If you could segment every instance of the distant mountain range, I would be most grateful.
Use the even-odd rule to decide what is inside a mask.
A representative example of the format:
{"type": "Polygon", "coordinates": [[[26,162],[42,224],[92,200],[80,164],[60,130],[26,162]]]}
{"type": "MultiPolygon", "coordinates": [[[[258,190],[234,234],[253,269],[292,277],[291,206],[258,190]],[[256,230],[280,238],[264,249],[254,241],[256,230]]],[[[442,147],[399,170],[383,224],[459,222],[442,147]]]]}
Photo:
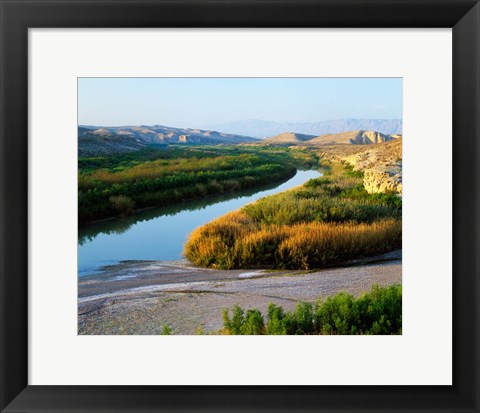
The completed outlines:
{"type": "Polygon", "coordinates": [[[391,140],[401,133],[402,120],[346,119],[341,120],[310,123],[281,123],[262,121],[251,121],[237,122],[226,125],[212,125],[212,129],[220,130],[188,129],[176,128],[159,125],[122,126],[118,127],[91,126],[83,125],[78,126],[78,150],[79,156],[91,156],[122,153],[138,150],[153,145],[177,143],[208,144],[229,144],[254,143],[315,145],[334,144],[366,144],[384,142],[391,140]],[[250,136],[265,137],[264,141],[250,136]]]}
{"type": "Polygon", "coordinates": [[[213,124],[204,126],[208,129],[215,130],[221,130],[222,132],[249,136],[260,138],[268,137],[284,133],[287,131],[294,131],[295,133],[313,135],[317,136],[327,134],[332,134],[349,131],[367,130],[368,131],[377,131],[386,134],[402,134],[402,119],[339,119],[326,121],[299,123],[295,123],[273,122],[261,120],[249,120],[239,121],[223,124],[213,124]]]}
{"type": "Polygon", "coordinates": [[[235,134],[231,134],[208,130],[192,129],[183,129],[163,126],[159,125],[147,126],[143,125],[137,126],[108,127],[98,126],[90,126],[80,125],[78,128],[78,152],[80,156],[90,156],[102,154],[108,154],[121,153],[141,149],[150,145],[174,143],[213,144],[234,144],[252,142],[258,142],[258,139],[246,136],[235,134]]]}

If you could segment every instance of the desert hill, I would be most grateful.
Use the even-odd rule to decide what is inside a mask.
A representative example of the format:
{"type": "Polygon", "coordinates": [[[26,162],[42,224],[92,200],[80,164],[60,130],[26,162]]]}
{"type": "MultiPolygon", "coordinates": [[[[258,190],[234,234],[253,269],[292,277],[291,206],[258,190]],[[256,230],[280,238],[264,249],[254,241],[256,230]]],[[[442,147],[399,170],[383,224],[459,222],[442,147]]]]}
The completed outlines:
{"type": "Polygon", "coordinates": [[[317,137],[308,141],[309,144],[317,145],[330,144],[374,144],[383,142],[387,142],[396,138],[392,135],[385,134],[375,131],[368,131],[358,130],[356,131],[352,131],[334,134],[327,134],[317,137]]]}
{"type": "Polygon", "coordinates": [[[205,125],[205,129],[220,130],[228,133],[244,135],[260,138],[277,135],[287,131],[293,131],[304,134],[318,136],[325,134],[334,134],[346,131],[363,130],[371,130],[378,131],[385,134],[402,134],[402,119],[365,119],[345,118],[341,119],[312,122],[275,122],[255,119],[235,121],[230,123],[205,125]]]}
{"type": "Polygon", "coordinates": [[[315,135],[309,135],[301,134],[293,132],[285,132],[272,137],[267,138],[263,140],[264,143],[281,144],[291,144],[305,142],[315,138],[315,135]]]}
{"type": "Polygon", "coordinates": [[[82,157],[89,156],[107,155],[124,153],[139,150],[147,147],[148,145],[142,141],[128,136],[112,136],[108,135],[104,136],[102,135],[96,136],[92,134],[86,134],[78,138],[78,155],[82,157]]]}
{"type": "Polygon", "coordinates": [[[395,139],[373,145],[329,145],[319,146],[319,154],[325,158],[343,162],[352,165],[354,170],[362,171],[364,174],[364,186],[368,193],[373,193],[394,192],[402,195],[402,136],[398,135],[395,139]]]}
{"type": "Polygon", "coordinates": [[[137,126],[108,127],[98,126],[85,126],[83,125],[78,127],[78,151],[80,156],[92,156],[98,154],[111,154],[120,153],[137,150],[152,145],[178,143],[207,144],[228,144],[249,143],[258,142],[257,139],[246,136],[230,134],[215,131],[195,129],[187,129],[168,127],[160,125],[147,126],[143,125],[137,126]]]}
{"type": "Polygon", "coordinates": [[[286,144],[293,145],[306,145],[310,146],[333,145],[341,144],[344,145],[368,145],[391,141],[402,136],[400,135],[392,135],[384,134],[376,131],[354,130],[356,131],[351,131],[334,134],[327,134],[319,136],[301,134],[293,132],[287,132],[268,138],[263,139],[260,143],[284,145],[286,144]]]}

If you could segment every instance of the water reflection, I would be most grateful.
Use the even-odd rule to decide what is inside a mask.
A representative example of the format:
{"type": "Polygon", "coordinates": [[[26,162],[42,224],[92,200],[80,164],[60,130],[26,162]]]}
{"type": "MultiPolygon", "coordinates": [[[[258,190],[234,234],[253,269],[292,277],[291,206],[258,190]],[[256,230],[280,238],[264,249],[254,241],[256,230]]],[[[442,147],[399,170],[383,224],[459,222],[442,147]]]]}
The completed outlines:
{"type": "MultiPolygon", "coordinates": [[[[129,230],[132,226],[139,222],[149,221],[157,218],[160,216],[168,216],[175,215],[182,211],[192,211],[201,210],[209,206],[226,201],[249,197],[257,193],[271,190],[279,187],[282,183],[276,182],[275,184],[271,184],[256,188],[213,196],[205,198],[187,201],[177,205],[154,208],[139,212],[131,216],[106,221],[79,228],[78,239],[79,246],[94,240],[97,235],[102,234],[121,234],[129,230]]],[[[289,182],[289,180],[283,182],[289,182]]]]}
{"type": "Polygon", "coordinates": [[[174,260],[182,258],[183,246],[189,235],[194,229],[230,211],[236,210],[249,203],[266,196],[289,189],[302,184],[310,179],[320,176],[319,171],[297,171],[296,175],[284,183],[238,193],[234,195],[230,194],[198,200],[173,206],[148,210],[127,218],[108,221],[79,229],[78,264],[79,276],[95,273],[102,266],[125,260],[174,260]]]}

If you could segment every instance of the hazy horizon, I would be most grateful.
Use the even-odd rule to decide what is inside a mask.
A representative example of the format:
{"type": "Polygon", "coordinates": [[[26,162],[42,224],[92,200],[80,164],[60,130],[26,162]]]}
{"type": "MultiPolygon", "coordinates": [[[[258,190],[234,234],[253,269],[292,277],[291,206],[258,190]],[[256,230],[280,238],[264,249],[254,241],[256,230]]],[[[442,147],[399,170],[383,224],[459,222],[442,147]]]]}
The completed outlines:
{"type": "Polygon", "coordinates": [[[181,128],[204,128],[210,124],[225,124],[234,122],[257,121],[288,123],[306,123],[348,119],[402,119],[402,78],[78,78],[78,125],[112,127],[142,125],[162,125],[181,128]]]}
{"type": "MultiPolygon", "coordinates": [[[[277,121],[273,121],[266,119],[240,119],[235,121],[229,122],[225,122],[225,125],[232,123],[241,122],[259,122],[278,123],[282,124],[295,123],[308,123],[327,122],[331,122],[345,120],[349,119],[356,120],[368,120],[391,121],[402,120],[402,118],[340,118],[336,119],[316,120],[301,122],[293,122],[286,120],[281,122],[277,121]]],[[[181,129],[202,129],[202,126],[196,127],[192,127],[180,125],[173,125],[162,123],[155,123],[118,124],[115,125],[111,124],[96,124],[78,123],[78,127],[107,127],[116,128],[138,126],[162,126],[181,129]]]]}

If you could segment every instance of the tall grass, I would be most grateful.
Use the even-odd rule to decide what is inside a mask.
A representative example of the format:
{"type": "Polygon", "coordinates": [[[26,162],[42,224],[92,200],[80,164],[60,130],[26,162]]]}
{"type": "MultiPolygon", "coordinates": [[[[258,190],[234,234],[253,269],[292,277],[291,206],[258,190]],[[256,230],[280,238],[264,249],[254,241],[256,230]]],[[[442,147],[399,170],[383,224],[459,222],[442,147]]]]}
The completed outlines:
{"type": "Polygon", "coordinates": [[[131,213],[136,209],[174,204],[197,198],[201,198],[239,191],[285,180],[295,175],[297,165],[313,165],[319,160],[315,155],[306,151],[284,149],[280,150],[232,146],[218,147],[193,147],[143,151],[136,154],[130,154],[113,157],[80,158],[79,163],[78,189],[79,223],[83,224],[97,220],[131,213]],[[130,205],[125,201],[130,199],[130,205]]]}
{"type": "Polygon", "coordinates": [[[374,285],[371,291],[357,298],[347,293],[342,292],[325,300],[318,300],[313,304],[306,302],[299,302],[295,310],[290,312],[286,311],[281,307],[271,303],[268,308],[266,320],[258,309],[253,308],[246,311],[238,306],[234,306],[231,311],[224,309],[223,313],[224,327],[221,333],[229,335],[337,335],[383,335],[402,334],[402,287],[398,284],[382,287],[374,285]]]}
{"type": "Polygon", "coordinates": [[[402,230],[401,217],[401,199],[394,194],[368,194],[363,187],[361,174],[339,164],[334,164],[329,167],[327,176],[310,180],[301,187],[261,199],[237,211],[225,215],[195,230],[186,243],[184,253],[194,264],[207,267],[226,269],[267,266],[277,268],[304,269],[327,267],[348,260],[380,254],[401,247],[402,230]]]}
{"type": "Polygon", "coordinates": [[[184,253],[195,265],[226,269],[266,266],[277,268],[304,269],[324,267],[351,259],[383,253],[401,246],[401,220],[387,219],[370,223],[355,224],[351,222],[339,223],[309,222],[290,225],[267,225],[256,222],[243,212],[236,211],[219,218],[195,230],[186,243],[184,253]]]}

